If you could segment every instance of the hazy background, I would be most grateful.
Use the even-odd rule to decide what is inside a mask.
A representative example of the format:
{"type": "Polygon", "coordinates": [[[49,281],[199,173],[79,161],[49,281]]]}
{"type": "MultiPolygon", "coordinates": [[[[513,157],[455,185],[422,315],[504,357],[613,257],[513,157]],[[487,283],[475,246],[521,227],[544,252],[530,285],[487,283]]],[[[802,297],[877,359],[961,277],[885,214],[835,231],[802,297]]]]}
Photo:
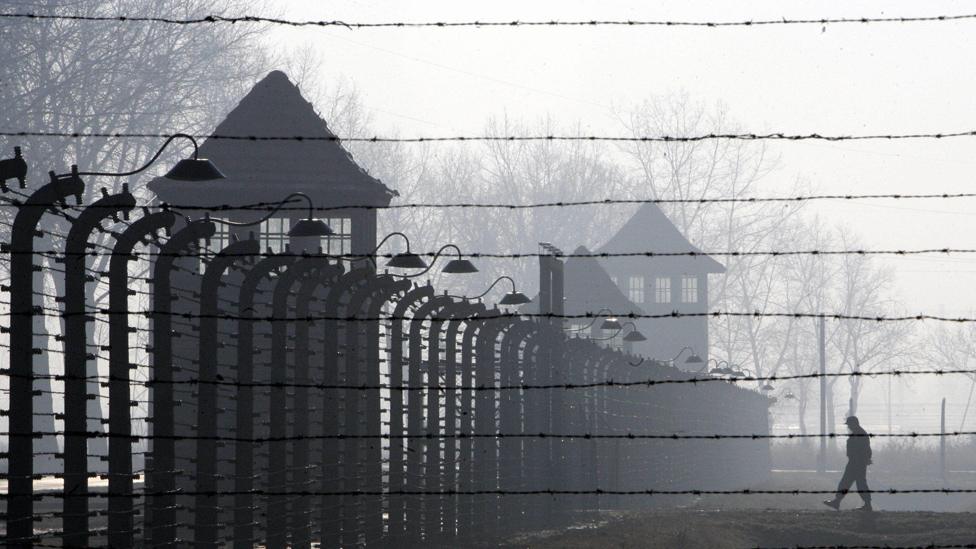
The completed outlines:
{"type": "MultiPolygon", "coordinates": [[[[649,98],[682,95],[707,104],[721,103],[743,131],[840,134],[966,131],[976,128],[976,61],[972,22],[949,23],[800,25],[718,29],[653,27],[422,29],[361,30],[272,28],[266,39],[276,47],[310,49],[318,53],[321,82],[353,84],[379,131],[404,135],[476,135],[484,132],[487,118],[501,116],[531,121],[548,117],[567,125],[579,122],[582,133],[620,135],[627,109],[649,98]]],[[[971,12],[967,2],[823,2],[757,1],[747,3],[666,1],[652,3],[564,1],[555,2],[337,1],[291,0],[267,3],[269,10],[290,18],[356,21],[565,20],[614,19],[722,21],[751,19],[934,15],[971,12]]],[[[948,140],[768,143],[777,168],[761,181],[766,195],[788,194],[798,180],[817,193],[893,193],[972,192],[973,139],[948,140]]],[[[868,248],[974,247],[973,199],[816,202],[807,206],[807,212],[848,228],[868,248]]],[[[884,258],[894,270],[896,294],[905,311],[950,315],[972,315],[976,294],[969,291],[976,279],[976,256],[884,258]]],[[[904,429],[931,429],[938,425],[938,399],[948,396],[950,428],[958,428],[970,383],[965,377],[942,380],[919,378],[910,386],[896,380],[892,399],[903,404],[893,421],[904,429]]],[[[868,425],[885,426],[885,383],[869,384],[859,410],[868,425]]],[[[606,197],[594,188],[593,197],[606,197]]]]}
{"type": "MultiPolygon", "coordinates": [[[[95,128],[106,132],[209,131],[249,88],[271,68],[284,68],[340,136],[439,136],[519,133],[538,136],[546,126],[559,134],[630,135],[631,114],[678,102],[724,114],[724,123],[707,131],[858,134],[968,131],[976,128],[975,21],[708,28],[622,27],[564,27],[375,29],[295,28],[275,25],[119,26],[115,23],[56,23],[79,57],[104,61],[111,80],[96,72],[53,71],[46,60],[30,53],[40,31],[33,21],[0,22],[0,37],[22,47],[0,51],[0,83],[57,75],[48,86],[25,84],[46,105],[73,107],[77,118],[52,122],[42,108],[32,109],[14,86],[0,86],[0,121],[10,129],[95,128]],[[153,83],[137,107],[126,94],[145,80],[153,83]],[[106,111],[109,99],[116,115],[88,120],[89,110],[106,111]],[[194,85],[180,88],[172,75],[184,77],[194,85]]],[[[516,2],[231,0],[209,4],[194,0],[106,2],[43,2],[16,0],[5,3],[11,11],[52,10],[65,13],[88,9],[180,17],[214,12],[353,22],[563,20],[613,19],[711,21],[787,18],[925,16],[976,11],[968,2],[653,2],[516,2]]],[[[748,147],[764,147],[765,167],[749,196],[791,196],[798,193],[972,193],[972,137],[943,140],[755,143],[748,147]]],[[[803,218],[870,249],[974,248],[973,199],[811,202],[803,207],[803,218]]],[[[504,158],[513,146],[457,143],[391,146],[371,151],[368,145],[348,143],[358,160],[379,170],[384,182],[404,193],[403,201],[476,201],[501,194],[500,201],[528,202],[568,198],[562,191],[539,186],[532,195],[507,195],[481,172],[467,173],[467,159],[504,158]],[[439,173],[420,173],[418,166],[435,166],[439,173]],[[435,185],[454,181],[448,194],[435,185]]],[[[887,268],[890,276],[878,314],[976,315],[976,255],[874,258],[871,273],[887,268]]],[[[579,244],[597,247],[634,209],[597,207],[541,214],[537,233],[516,242],[504,221],[469,225],[483,241],[471,243],[470,235],[431,234],[437,219],[403,219],[388,211],[381,229],[406,229],[424,251],[455,238],[468,237],[470,251],[533,251],[537,240],[549,240],[569,251],[579,244]],[[574,223],[587,226],[574,235],[574,223]]],[[[911,376],[892,383],[895,429],[936,430],[940,398],[949,398],[949,429],[960,428],[973,381],[963,375],[943,378],[911,376]]],[[[159,143],[134,139],[116,143],[90,139],[74,151],[57,140],[46,153],[29,141],[33,173],[44,173],[55,164],[115,168],[138,165],[159,143]]],[[[897,367],[976,367],[976,332],[950,332],[949,360],[931,344],[937,323],[914,324],[911,336],[893,338],[907,358],[898,364],[874,364],[875,370],[897,367]]],[[[633,185],[618,193],[619,182],[639,178],[622,147],[582,147],[582,156],[616,167],[613,190],[597,173],[573,199],[648,197],[633,185]]],[[[887,380],[865,383],[858,411],[869,430],[887,429],[887,380]]],[[[536,263],[493,261],[482,276],[512,273],[529,292],[535,288],[536,263]]],[[[781,402],[772,408],[775,425],[782,430],[796,424],[796,409],[781,402]]],[[[807,356],[791,373],[808,373],[815,340],[808,334],[798,338],[807,356]]],[[[847,406],[846,379],[837,383],[834,407],[839,425],[847,406]]],[[[778,249],[809,248],[811,242],[782,235],[778,249]]],[[[809,393],[808,427],[815,429],[816,393],[809,393]]],[[[791,308],[805,312],[838,311],[831,306],[791,308]]],[[[57,57],[61,43],[40,44],[57,57]]],[[[729,247],[695,241],[706,249],[721,250],[729,247]]],[[[0,150],[9,151],[13,140],[0,140],[0,150]]],[[[844,248],[837,240],[826,248],[844,248]]]]}

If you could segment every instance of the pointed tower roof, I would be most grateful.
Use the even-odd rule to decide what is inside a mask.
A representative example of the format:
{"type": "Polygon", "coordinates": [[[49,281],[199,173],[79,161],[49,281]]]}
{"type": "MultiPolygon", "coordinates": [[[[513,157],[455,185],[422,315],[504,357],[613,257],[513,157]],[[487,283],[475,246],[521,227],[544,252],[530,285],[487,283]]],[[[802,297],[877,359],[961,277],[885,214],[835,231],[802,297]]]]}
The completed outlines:
{"type": "MultiPolygon", "coordinates": [[[[700,249],[695,246],[681,233],[655,203],[645,203],[637,211],[609,241],[598,249],[598,253],[622,253],[647,251],[669,253],[691,252],[702,253],[700,249]]],[[[607,258],[607,261],[637,263],[666,271],[678,271],[690,273],[725,273],[725,267],[709,256],[666,256],[657,257],[607,258]]]]}
{"type": "MultiPolygon", "coordinates": [[[[565,262],[564,273],[564,312],[569,315],[593,313],[605,308],[616,314],[643,313],[642,309],[631,301],[622,293],[595,257],[571,257],[565,262]]],[[[524,305],[523,312],[534,312],[538,310],[538,296],[531,303],[524,305]]],[[[580,245],[573,254],[589,254],[590,250],[580,245]]]]}
{"type": "MultiPolygon", "coordinates": [[[[157,178],[150,183],[150,188],[164,200],[176,201],[172,195],[178,196],[180,204],[195,200],[213,203],[211,193],[222,198],[216,203],[238,203],[255,201],[255,193],[267,195],[270,200],[290,192],[301,191],[311,195],[328,193],[329,205],[365,204],[385,206],[396,193],[364,171],[338,141],[249,141],[218,139],[208,139],[200,145],[199,157],[211,159],[228,179],[208,182],[185,182],[157,178]]],[[[283,71],[272,71],[253,88],[214,130],[216,135],[289,137],[294,136],[336,137],[326,123],[283,71]]]]}

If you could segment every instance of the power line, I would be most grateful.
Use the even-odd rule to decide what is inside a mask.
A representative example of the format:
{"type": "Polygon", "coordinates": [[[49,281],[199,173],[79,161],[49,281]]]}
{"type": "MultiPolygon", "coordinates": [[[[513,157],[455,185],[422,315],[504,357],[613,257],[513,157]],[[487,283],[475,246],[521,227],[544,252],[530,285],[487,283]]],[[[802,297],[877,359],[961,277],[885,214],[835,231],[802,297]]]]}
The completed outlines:
{"type": "MultiPolygon", "coordinates": [[[[803,134],[771,133],[712,133],[690,136],[657,135],[653,136],[612,136],[590,135],[586,136],[546,135],[516,136],[512,135],[462,136],[427,136],[402,138],[377,136],[371,137],[348,137],[312,135],[276,136],[209,134],[193,135],[198,139],[206,139],[238,141],[354,142],[363,143],[427,143],[450,142],[568,142],[586,141],[599,142],[697,142],[717,139],[751,141],[767,140],[786,141],[842,141],[943,139],[976,136],[976,130],[953,132],[845,135],[827,135],[816,133],[803,134]]],[[[172,134],[156,133],[89,132],[52,132],[0,131],[0,136],[9,137],[115,138],[169,138],[172,134]]]]}
{"type": "Polygon", "coordinates": [[[508,28],[531,27],[683,27],[706,28],[801,25],[855,24],[937,22],[965,21],[976,18],[976,14],[956,14],[925,16],[893,17],[844,17],[760,19],[721,21],[659,20],[622,19],[558,20],[460,21],[412,21],[348,22],[337,20],[296,20],[252,15],[228,16],[213,14],[192,18],[177,18],[127,15],[113,16],[57,15],[34,13],[0,13],[1,18],[35,20],[65,20],[94,22],[139,23],[145,22],[178,25],[260,23],[298,27],[342,27],[350,29],[429,28],[484,28],[503,27],[508,28]]]}

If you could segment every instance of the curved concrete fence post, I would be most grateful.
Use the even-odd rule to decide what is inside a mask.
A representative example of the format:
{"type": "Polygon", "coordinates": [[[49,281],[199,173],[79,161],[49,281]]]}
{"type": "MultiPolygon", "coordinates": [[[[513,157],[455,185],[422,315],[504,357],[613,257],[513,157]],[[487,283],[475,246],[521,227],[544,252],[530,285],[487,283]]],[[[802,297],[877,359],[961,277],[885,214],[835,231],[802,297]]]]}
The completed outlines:
{"type": "Polygon", "coordinates": [[[255,501],[253,493],[255,474],[255,443],[248,440],[255,437],[255,427],[254,361],[255,357],[254,334],[256,297],[262,283],[268,281],[273,273],[287,269],[299,259],[293,254],[287,252],[275,255],[268,254],[247,271],[241,284],[238,297],[237,380],[240,384],[237,389],[236,426],[234,491],[234,547],[238,549],[250,549],[257,541],[255,533],[255,501]]]}
{"type": "Polygon", "coordinates": [[[351,434],[362,438],[352,440],[348,446],[347,459],[356,466],[356,490],[368,493],[355,499],[357,520],[361,523],[360,543],[375,545],[381,543],[384,535],[384,506],[383,489],[381,428],[381,408],[380,391],[376,388],[380,382],[379,353],[379,320],[384,306],[397,294],[409,290],[411,282],[390,275],[368,276],[348,291],[344,314],[349,318],[344,332],[346,353],[346,382],[360,388],[352,390],[346,404],[347,429],[352,428],[351,434]]]}
{"type": "MultiPolygon", "coordinates": [[[[419,360],[419,346],[416,350],[408,343],[410,330],[410,313],[435,294],[433,288],[426,285],[412,287],[398,302],[391,313],[389,362],[390,380],[390,420],[389,431],[392,437],[401,436],[406,433],[405,410],[405,400],[411,397],[412,391],[397,389],[408,383],[404,376],[404,370],[415,358],[419,360]]],[[[391,438],[389,454],[389,489],[391,493],[388,499],[388,533],[391,544],[407,544],[420,542],[415,523],[407,524],[407,498],[397,492],[407,489],[406,465],[408,441],[401,438],[391,438]]],[[[409,380],[410,385],[415,384],[415,380],[409,380]]]]}
{"type": "Polygon", "coordinates": [[[64,458],[63,543],[67,546],[85,546],[89,544],[89,483],[87,420],[88,394],[97,395],[98,384],[88,378],[97,374],[97,367],[89,367],[87,348],[86,284],[91,278],[87,271],[89,263],[88,242],[92,233],[104,220],[117,219],[119,214],[127,215],[135,205],[135,199],[125,186],[122,193],[110,195],[102,188],[103,197],[86,207],[71,224],[65,244],[64,303],[64,394],[64,458]]]}
{"type": "MultiPolygon", "coordinates": [[[[437,408],[437,371],[439,360],[439,339],[437,335],[441,321],[436,320],[444,315],[444,309],[453,303],[453,298],[436,294],[415,310],[410,328],[409,337],[411,353],[408,372],[410,386],[426,386],[424,391],[413,390],[408,393],[407,418],[407,435],[411,437],[407,441],[407,490],[419,492],[437,491],[437,478],[433,471],[433,464],[428,465],[433,458],[433,445],[437,442],[432,439],[421,438],[435,431],[439,412],[437,408]]],[[[422,540],[428,544],[435,543],[439,530],[439,519],[436,515],[436,496],[427,494],[408,497],[407,514],[408,527],[418,528],[422,540]]]]}
{"type": "MultiPolygon", "coordinates": [[[[471,319],[483,310],[483,306],[462,300],[451,305],[446,312],[450,315],[444,334],[443,382],[446,387],[442,392],[444,403],[443,439],[442,448],[443,456],[441,485],[444,490],[455,492],[460,489],[459,481],[462,462],[459,458],[459,426],[463,419],[459,417],[461,392],[457,387],[464,384],[460,377],[464,331],[471,319]]],[[[446,495],[441,498],[442,534],[445,543],[450,544],[461,532],[458,520],[458,495],[446,495]]]]}
{"type": "Polygon", "coordinates": [[[171,212],[164,211],[146,215],[135,221],[118,236],[111,253],[109,268],[109,415],[108,530],[108,544],[114,547],[132,547],[135,541],[132,452],[132,433],[130,372],[132,368],[129,355],[129,334],[136,329],[129,326],[129,296],[134,294],[128,287],[130,261],[136,259],[132,252],[136,245],[156,235],[158,231],[171,229],[177,217],[171,212]]]}
{"type": "Polygon", "coordinates": [[[278,276],[274,287],[272,301],[271,344],[271,372],[270,407],[268,416],[270,439],[268,444],[269,470],[267,475],[266,520],[266,544],[269,549],[284,549],[288,543],[288,521],[291,498],[280,494],[288,491],[288,442],[282,438],[288,436],[287,410],[289,403],[287,387],[289,366],[288,353],[289,328],[296,322],[289,314],[291,309],[290,302],[299,283],[306,277],[314,276],[316,271],[327,264],[325,257],[303,256],[288,269],[278,276]]]}
{"type": "MultiPolygon", "coordinates": [[[[318,301],[316,294],[329,287],[343,272],[342,266],[326,263],[301,281],[295,299],[294,315],[296,320],[294,324],[293,379],[295,386],[293,390],[292,429],[289,454],[291,477],[288,484],[290,490],[301,492],[309,490],[310,469],[313,465],[309,455],[311,430],[309,402],[310,366],[313,352],[310,340],[310,328],[318,322],[306,318],[314,314],[311,304],[318,301]]],[[[289,527],[291,534],[291,548],[307,548],[311,546],[313,531],[309,497],[295,498],[291,516],[292,523],[289,527]]]]}
{"type": "Polygon", "coordinates": [[[215,232],[215,224],[206,220],[191,221],[174,233],[162,246],[153,266],[153,293],[151,371],[151,384],[153,408],[151,443],[151,458],[152,467],[147,476],[149,489],[156,494],[150,501],[152,524],[146,527],[146,539],[155,546],[168,547],[176,543],[177,522],[176,503],[176,480],[175,421],[174,374],[172,304],[174,300],[171,277],[178,257],[193,250],[200,241],[211,237],[215,232]]]}
{"type": "Polygon", "coordinates": [[[78,175],[77,167],[73,165],[71,174],[59,177],[50,171],[51,181],[38,189],[28,198],[18,205],[11,230],[10,253],[10,290],[9,365],[10,371],[8,424],[9,428],[8,463],[8,492],[6,526],[7,545],[29,547],[33,538],[34,422],[33,384],[34,377],[33,324],[42,311],[35,307],[35,274],[42,267],[34,265],[34,237],[42,235],[36,228],[45,211],[66,204],[67,197],[74,196],[80,205],[84,184],[78,175]]]}

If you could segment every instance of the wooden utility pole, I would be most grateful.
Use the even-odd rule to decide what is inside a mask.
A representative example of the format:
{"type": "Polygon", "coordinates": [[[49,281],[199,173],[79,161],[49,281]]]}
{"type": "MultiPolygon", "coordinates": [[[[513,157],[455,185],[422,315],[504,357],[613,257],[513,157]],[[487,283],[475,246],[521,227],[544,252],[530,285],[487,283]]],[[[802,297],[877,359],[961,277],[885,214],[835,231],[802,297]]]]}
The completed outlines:
{"type": "Polygon", "coordinates": [[[819,320],[818,338],[820,377],[820,451],[818,456],[817,471],[822,474],[826,472],[826,456],[827,442],[826,437],[827,431],[826,420],[827,416],[826,403],[826,356],[825,333],[825,320],[822,316],[819,320]]]}

